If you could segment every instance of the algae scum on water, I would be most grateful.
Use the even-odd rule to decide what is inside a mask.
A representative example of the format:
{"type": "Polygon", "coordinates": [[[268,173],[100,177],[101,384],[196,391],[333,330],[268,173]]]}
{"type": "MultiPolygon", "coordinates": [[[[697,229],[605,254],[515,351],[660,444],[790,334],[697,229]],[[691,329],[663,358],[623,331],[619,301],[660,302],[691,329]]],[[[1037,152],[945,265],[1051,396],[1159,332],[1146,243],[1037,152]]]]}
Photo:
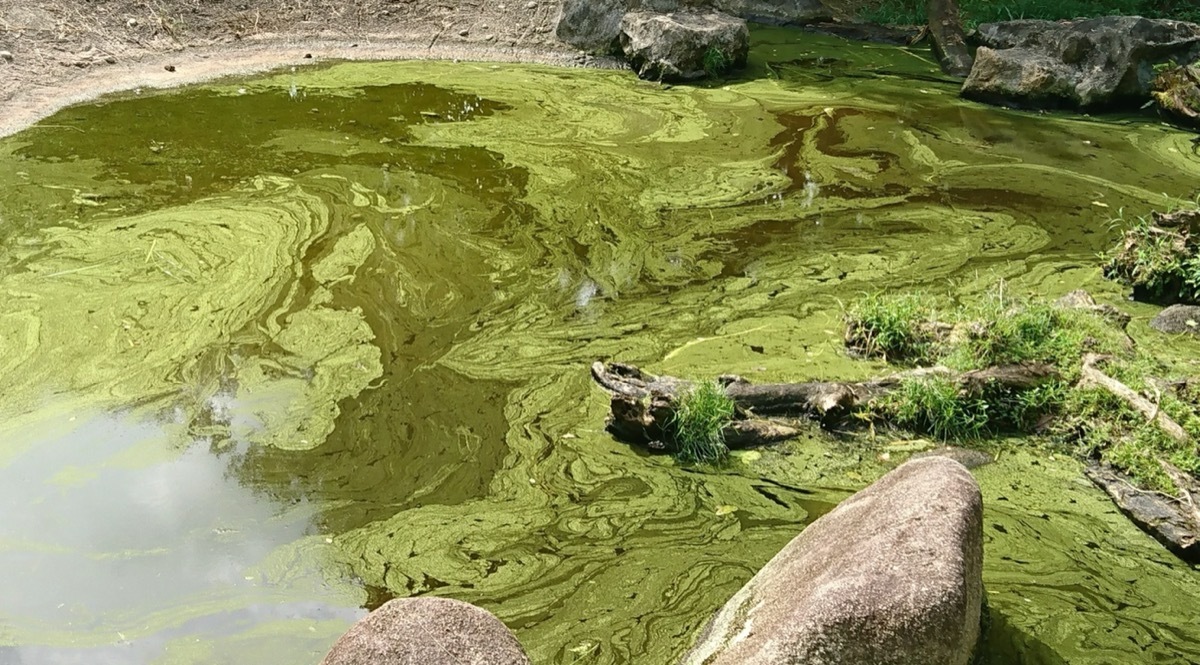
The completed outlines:
{"type": "MultiPolygon", "coordinates": [[[[1082,285],[1115,300],[1094,259],[1111,238],[1106,222],[1119,208],[1145,210],[1195,189],[1200,167],[1187,135],[1154,124],[1018,114],[961,102],[929,62],[911,52],[763,29],[753,53],[754,76],[719,87],[657,87],[618,72],[446,63],[346,63],[167,93],[132,94],[66,110],[0,144],[0,498],[0,662],[313,663],[356,616],[390,597],[436,593],[486,606],[514,629],[536,663],[670,663],[686,649],[706,619],[805,524],[884,470],[874,457],[822,436],[736,457],[727,468],[695,469],[636,453],[602,431],[607,402],[586,372],[593,359],[612,358],[687,377],[734,371],[760,381],[869,376],[882,366],[847,360],[839,347],[840,302],[879,288],[940,290],[970,300],[1004,279],[1014,289],[1054,296],[1082,285]]],[[[1190,616],[1200,600],[1200,574],[1176,562],[1083,481],[1074,463],[1021,452],[977,471],[988,507],[986,582],[995,619],[993,663],[1184,663],[1200,661],[1200,630],[1190,616]]]]}

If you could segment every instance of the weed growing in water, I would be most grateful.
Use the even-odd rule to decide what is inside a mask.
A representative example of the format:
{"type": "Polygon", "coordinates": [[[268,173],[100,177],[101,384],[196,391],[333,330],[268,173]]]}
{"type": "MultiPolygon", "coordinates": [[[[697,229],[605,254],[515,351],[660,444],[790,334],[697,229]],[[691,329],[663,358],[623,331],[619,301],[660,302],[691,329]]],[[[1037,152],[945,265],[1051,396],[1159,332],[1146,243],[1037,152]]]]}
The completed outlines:
{"type": "Polygon", "coordinates": [[[732,59],[721,49],[715,46],[710,46],[704,54],[702,64],[704,70],[709,77],[716,78],[726,74],[731,68],[733,64],[732,59]]]}
{"type": "MultiPolygon", "coordinates": [[[[1200,11],[1191,0],[961,0],[960,8],[965,26],[970,29],[980,23],[1021,19],[1035,19],[1056,20],[1094,17],[1117,14],[1196,21],[1200,20],[1200,11]]],[[[926,22],[925,2],[921,0],[878,0],[867,3],[858,15],[860,21],[896,25],[920,25],[926,22]]]]}
{"type": "Polygon", "coordinates": [[[698,382],[694,387],[677,398],[674,414],[669,426],[672,431],[677,449],[676,456],[684,462],[709,463],[719,462],[728,456],[729,451],[725,443],[723,430],[733,419],[735,408],[733,400],[727,396],[722,386],[715,382],[698,382]]]}
{"type": "Polygon", "coordinates": [[[1091,310],[1061,307],[1042,301],[1005,297],[1002,287],[975,305],[936,311],[925,296],[867,296],[847,308],[847,346],[855,352],[883,357],[889,361],[941,366],[962,372],[1012,365],[1045,364],[1057,370],[1057,377],[1020,390],[993,382],[982,385],[962,385],[946,375],[909,378],[875,406],[876,416],[905,428],[945,440],[970,440],[1007,433],[1039,431],[1049,416],[1060,412],[1073,384],[1077,381],[1085,353],[1122,354],[1126,343],[1124,333],[1091,310]]]}
{"type": "Polygon", "coordinates": [[[873,406],[873,417],[943,440],[970,441],[1011,433],[1045,433],[1058,444],[1074,447],[1082,456],[1103,460],[1131,476],[1137,485],[1170,493],[1176,487],[1159,462],[1163,461],[1193,475],[1200,474],[1200,459],[1193,444],[1176,441],[1152,420],[1107,390],[1079,383],[1086,354],[1105,357],[1103,371],[1155,404],[1190,435],[1192,441],[1200,440],[1200,382],[1163,382],[1148,377],[1165,377],[1170,370],[1146,351],[1132,347],[1122,328],[1105,320],[1102,310],[1060,306],[1043,301],[1006,297],[998,290],[975,305],[943,310],[944,321],[933,320],[933,308],[912,297],[869,296],[848,308],[847,345],[856,350],[854,341],[865,339],[881,349],[886,342],[890,361],[897,349],[919,348],[920,364],[941,365],[945,373],[908,378],[873,406]],[[957,382],[952,373],[1034,363],[1051,366],[1058,376],[1021,389],[998,383],[957,382]]]}

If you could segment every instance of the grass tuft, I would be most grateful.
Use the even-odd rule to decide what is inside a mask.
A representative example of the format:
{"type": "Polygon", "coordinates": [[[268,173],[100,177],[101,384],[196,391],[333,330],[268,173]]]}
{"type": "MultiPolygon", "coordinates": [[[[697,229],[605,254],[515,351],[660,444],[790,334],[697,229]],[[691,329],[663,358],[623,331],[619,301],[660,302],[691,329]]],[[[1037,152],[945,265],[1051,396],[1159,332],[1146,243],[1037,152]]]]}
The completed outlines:
{"type": "Polygon", "coordinates": [[[733,63],[732,59],[721,49],[715,46],[710,46],[704,54],[702,64],[704,70],[709,77],[714,78],[720,77],[727,73],[732,67],[733,63]]]}
{"type": "Polygon", "coordinates": [[[676,455],[682,462],[711,463],[720,462],[728,456],[729,450],[725,443],[723,430],[732,421],[735,410],[734,402],[727,395],[722,386],[715,382],[698,382],[691,390],[679,396],[670,425],[677,449],[676,455]]]}
{"type": "Polygon", "coordinates": [[[847,325],[846,346],[856,353],[868,357],[881,357],[890,362],[920,363],[928,360],[935,340],[931,330],[925,325],[935,317],[929,299],[921,295],[886,296],[872,293],[851,304],[844,315],[847,325]]]}
{"type": "Polygon", "coordinates": [[[890,395],[881,406],[896,424],[906,428],[927,433],[940,440],[977,440],[989,431],[989,405],[986,399],[963,395],[956,383],[944,378],[906,379],[897,391],[890,395]]]}

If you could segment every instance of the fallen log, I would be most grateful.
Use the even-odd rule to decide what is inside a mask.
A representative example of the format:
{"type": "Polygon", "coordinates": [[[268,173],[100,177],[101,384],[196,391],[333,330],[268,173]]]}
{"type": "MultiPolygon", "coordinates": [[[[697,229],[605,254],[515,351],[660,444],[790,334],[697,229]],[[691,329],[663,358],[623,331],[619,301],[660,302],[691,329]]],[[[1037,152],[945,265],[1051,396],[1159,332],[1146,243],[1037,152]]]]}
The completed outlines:
{"type": "Polygon", "coordinates": [[[973,58],[968,48],[960,17],[957,0],[927,0],[926,8],[929,32],[933,42],[933,50],[943,71],[949,75],[964,78],[969,75],[973,65],[973,58]]]}
{"type": "MultiPolygon", "coordinates": [[[[733,449],[766,444],[797,436],[798,430],[791,426],[762,419],[763,416],[813,417],[825,424],[831,424],[867,410],[872,402],[895,390],[907,379],[937,377],[954,381],[965,394],[976,394],[986,388],[999,387],[1015,390],[1026,390],[1060,378],[1058,371],[1045,363],[1001,366],[966,372],[957,372],[945,367],[920,368],[862,382],[821,382],[753,384],[737,376],[722,376],[720,380],[736,407],[735,420],[725,429],[726,445],[733,449]]],[[[668,450],[669,430],[676,398],[691,389],[693,383],[676,377],[652,375],[633,365],[595,362],[591,369],[595,382],[612,394],[608,428],[620,439],[659,450],[668,450]]]]}
{"type": "Polygon", "coordinates": [[[1188,511],[1184,511],[1179,501],[1161,494],[1140,489],[1133,485],[1130,479],[1106,465],[1092,464],[1085,469],[1085,475],[1108,494],[1120,511],[1138,526],[1183,560],[1193,563],[1200,563],[1200,540],[1197,527],[1188,511]]]}

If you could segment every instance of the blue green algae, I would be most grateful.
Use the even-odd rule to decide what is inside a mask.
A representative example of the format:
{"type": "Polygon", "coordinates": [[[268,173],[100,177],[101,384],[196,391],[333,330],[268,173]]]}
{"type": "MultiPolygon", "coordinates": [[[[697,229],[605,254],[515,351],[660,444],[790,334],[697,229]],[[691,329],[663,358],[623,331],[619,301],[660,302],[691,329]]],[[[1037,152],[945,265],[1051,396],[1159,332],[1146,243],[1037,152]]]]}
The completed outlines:
{"type": "MultiPolygon", "coordinates": [[[[0,144],[0,478],[14,523],[0,528],[0,606],[0,647],[28,659],[114,658],[151,663],[313,662],[354,617],[391,597],[433,593],[481,604],[508,622],[537,663],[672,663],[721,604],[801,528],[923,444],[896,447],[886,456],[815,432],[791,444],[741,455],[723,469],[689,468],[617,444],[602,429],[608,401],[586,373],[590,361],[608,357],[687,377],[736,372],[758,381],[868,376],[882,367],[845,358],[840,348],[840,302],[874,289],[921,289],[972,300],[997,286],[1051,297],[1082,286],[1115,303],[1122,294],[1101,280],[1095,258],[1112,237],[1107,221],[1119,210],[1143,211],[1194,192],[1200,169],[1187,135],[1140,118],[1100,119],[1018,113],[964,102],[920,52],[765,29],[756,32],[750,76],[717,86],[660,88],[619,72],[471,63],[342,63],[163,93],[120,96],[68,109],[0,144]]],[[[996,627],[988,657],[995,663],[1189,663],[1200,658],[1191,610],[1200,600],[1200,575],[1172,559],[1081,479],[1077,463],[1041,452],[1013,452],[977,472],[987,501],[985,578],[996,627]]],[[[1136,310],[1135,336],[1163,345],[1143,324],[1150,311],[1136,310]]],[[[1189,341],[1171,341],[1171,353],[1187,358],[1189,341]]]]}

